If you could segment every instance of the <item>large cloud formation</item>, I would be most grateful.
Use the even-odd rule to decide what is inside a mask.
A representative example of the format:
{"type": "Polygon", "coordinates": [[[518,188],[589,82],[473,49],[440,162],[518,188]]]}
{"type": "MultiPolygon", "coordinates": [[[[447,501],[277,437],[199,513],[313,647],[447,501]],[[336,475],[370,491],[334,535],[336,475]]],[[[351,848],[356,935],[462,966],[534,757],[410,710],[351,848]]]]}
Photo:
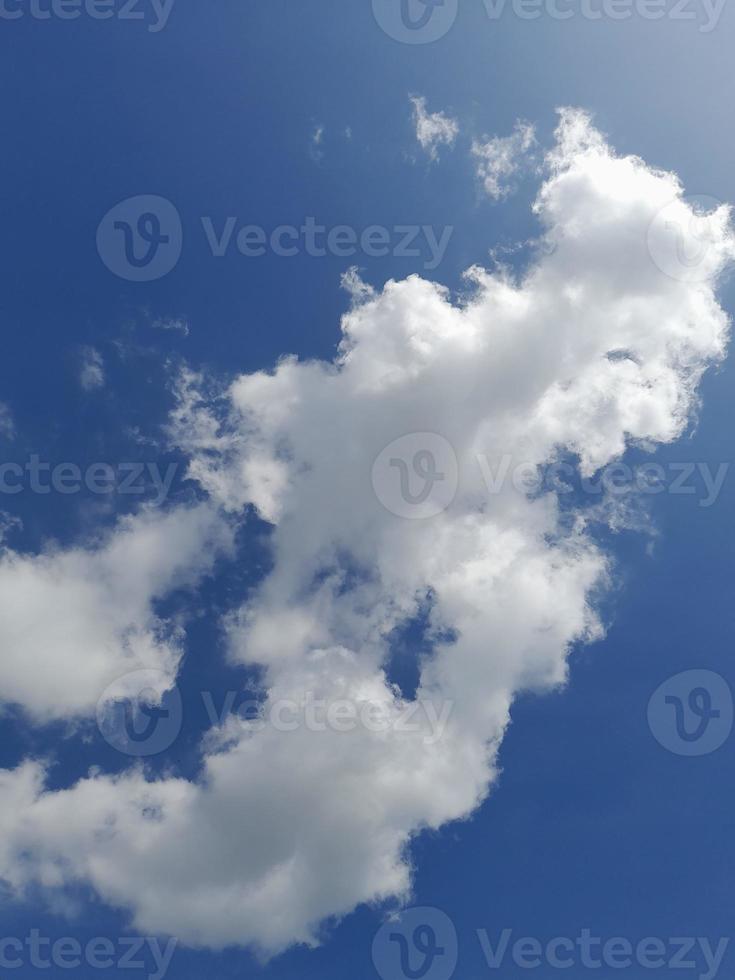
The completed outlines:
{"type": "Polygon", "coordinates": [[[277,703],[380,704],[380,724],[287,726],[255,722],[229,723],[207,741],[202,779],[152,778],[137,768],[117,777],[96,774],[65,791],[45,791],[43,765],[32,761],[0,775],[0,875],[18,892],[35,883],[57,890],[74,881],[90,884],[105,901],[131,910],[136,927],[203,945],[251,944],[270,954],[292,943],[318,941],[320,924],[365,902],[407,897],[411,885],[407,844],[415,833],[471,815],[493,783],[495,758],[517,692],[563,684],[569,648],[601,633],[593,603],[609,571],[582,512],[568,514],[553,492],[529,493],[511,482],[487,489],[503,455],[531,468],[572,453],[586,475],[621,455],[630,442],[647,446],[676,439],[689,421],[702,373],[724,355],[729,325],[714,293],[734,246],[726,208],[707,218],[708,248],[701,249],[700,224],[675,177],[613,152],[581,112],[564,111],[535,208],[543,229],[542,247],[522,279],[503,271],[470,270],[466,297],[455,303],[445,288],[417,277],[387,284],[379,294],[350,275],[354,298],[335,363],[282,360],[273,371],[238,377],[227,391],[225,410],[211,400],[193,372],[183,376],[171,430],[191,457],[191,473],[225,514],[256,513],[272,526],[272,571],[227,624],[232,661],[261,667],[265,718],[277,703]],[[420,660],[418,688],[402,691],[390,680],[391,645],[396,629],[419,619],[432,652],[420,660]],[[698,276],[668,276],[682,252],[699,256],[698,276]],[[413,727],[396,723],[413,703],[424,705],[413,727]],[[653,221],[665,206],[674,220],[653,221]],[[439,737],[429,718],[444,718],[439,737]]]}

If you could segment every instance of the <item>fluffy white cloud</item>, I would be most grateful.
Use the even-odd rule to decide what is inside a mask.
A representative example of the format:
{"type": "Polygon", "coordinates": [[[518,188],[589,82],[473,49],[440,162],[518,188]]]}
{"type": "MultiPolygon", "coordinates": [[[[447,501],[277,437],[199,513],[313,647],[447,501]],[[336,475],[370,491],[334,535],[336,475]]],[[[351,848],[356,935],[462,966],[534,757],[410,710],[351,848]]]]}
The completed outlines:
{"type": "Polygon", "coordinates": [[[482,141],[473,141],[472,152],[476,160],[477,174],[481,181],[485,193],[493,200],[501,200],[512,191],[511,179],[518,171],[525,154],[529,152],[536,142],[534,126],[518,120],[511,135],[507,137],[496,137],[482,141]]]}
{"type": "Polygon", "coordinates": [[[687,423],[703,371],[723,356],[730,324],[715,298],[716,281],[735,248],[725,210],[712,218],[713,236],[698,281],[666,275],[648,253],[652,220],[670,202],[680,209],[681,227],[657,226],[656,253],[676,256],[693,224],[676,177],[650,169],[638,158],[615,156],[582,113],[565,111],[536,206],[546,244],[523,278],[471,269],[472,294],[457,305],[442,286],[413,277],[375,292],[350,277],[356,302],[344,319],[342,347],[334,364],[283,359],[273,372],[240,376],[227,391],[224,412],[196,374],[185,374],[172,427],[192,457],[191,473],[218,503],[235,512],[251,506],[273,525],[271,572],[228,624],[232,660],[262,666],[266,713],[281,701],[381,702],[388,726],[289,730],[277,725],[229,724],[207,744],[204,779],[148,779],[137,769],[119,778],[96,775],[63,792],[45,792],[43,768],[33,762],[0,777],[0,874],[18,891],[35,882],[56,889],[73,880],[91,884],[106,901],[131,909],[138,929],[174,933],[184,942],[215,946],[249,942],[271,953],[294,941],[315,942],[323,919],[347,913],[359,903],[408,894],[411,879],[405,848],[416,832],[468,816],[487,794],[514,695],[564,683],[570,647],[600,635],[593,597],[606,580],[608,562],[593,540],[583,513],[564,515],[554,494],[529,495],[508,481],[491,494],[487,486],[505,453],[534,467],[571,451],[586,474],[622,454],[630,441],[645,445],[674,440],[687,423]],[[418,691],[402,694],[389,680],[391,633],[423,612],[433,653],[421,661],[418,691]],[[452,709],[437,739],[424,713],[416,731],[394,724],[407,705],[452,709]],[[423,521],[395,514],[431,503],[431,474],[445,507],[423,521]]]}
{"type": "Polygon", "coordinates": [[[459,131],[458,122],[441,112],[431,113],[427,112],[427,103],[424,97],[410,96],[410,100],[413,106],[413,117],[417,139],[422,149],[426,151],[432,161],[438,159],[438,150],[441,145],[453,146],[459,131]]]}
{"type": "Polygon", "coordinates": [[[181,629],[158,618],[152,604],[178,587],[193,586],[212,566],[218,554],[229,545],[230,531],[211,505],[177,508],[166,513],[151,509],[121,520],[114,530],[90,546],[55,550],[36,555],[19,554],[7,548],[0,551],[0,703],[20,705],[35,719],[42,722],[92,714],[106,687],[128,673],[145,667],[160,672],[158,696],[174,685],[181,653],[181,629]]]}

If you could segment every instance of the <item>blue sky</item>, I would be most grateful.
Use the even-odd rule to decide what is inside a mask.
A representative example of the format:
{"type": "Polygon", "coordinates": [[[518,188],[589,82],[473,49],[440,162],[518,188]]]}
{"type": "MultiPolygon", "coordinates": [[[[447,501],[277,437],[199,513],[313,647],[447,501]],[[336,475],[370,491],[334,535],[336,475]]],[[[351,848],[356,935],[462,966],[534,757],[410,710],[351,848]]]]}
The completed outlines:
{"type": "MultiPolygon", "coordinates": [[[[451,30],[432,44],[401,44],[382,31],[367,0],[202,4],[176,0],[163,30],[148,30],[156,16],[142,3],[148,20],[38,19],[24,5],[22,17],[2,23],[4,171],[0,240],[5,274],[0,306],[6,355],[0,359],[0,400],[11,411],[16,435],[0,442],[3,461],[24,464],[34,454],[50,462],[176,465],[165,509],[203,502],[206,490],[184,476],[187,454],[165,442],[174,380],[183,363],[218,380],[270,369],[284,354],[331,361],[340,339],[339,322],[351,305],[339,279],[353,264],[374,289],[416,273],[458,291],[468,266],[489,263],[489,249],[531,239],[540,232],[531,207],[542,178],[530,168],[518,174],[514,193],[496,203],[481,193],[470,144],[510,133],[519,118],[535,124],[539,146],[551,146],[558,106],[586,109],[617,151],[679,175],[687,193],[734,201],[731,61],[735,14],[728,8],[706,33],[706,5],[690,3],[695,19],[562,20],[523,20],[509,9],[494,22],[480,0],[463,0],[451,30]],[[445,255],[429,273],[421,256],[278,256],[212,255],[201,218],[220,230],[228,217],[269,230],[314,218],[325,227],[416,226],[453,229],[445,255]],[[134,283],[112,273],[97,252],[97,226],[116,203],[151,194],[172,201],[182,221],[183,249],[175,269],[156,281],[134,283]],[[409,94],[458,122],[459,136],[432,161],[417,143],[409,94]],[[84,388],[79,373],[92,348],[102,358],[104,381],[84,388]]],[[[501,972],[487,966],[476,930],[537,938],[578,937],[585,928],[604,938],[730,937],[733,919],[733,735],[711,754],[686,759],[658,743],[647,721],[649,699],[668,678],[689,670],[711,671],[731,683],[734,476],[729,472],[711,507],[695,472],[695,492],[652,496],[647,530],[594,531],[615,563],[614,582],[599,600],[606,636],[594,643],[573,643],[569,684],[561,691],[519,694],[499,756],[500,775],[485,801],[466,818],[417,835],[411,842],[412,906],[442,909],[454,923],[460,948],[456,976],[474,980],[501,972]]],[[[184,707],[184,729],[171,748],[148,761],[155,775],[199,776],[199,740],[209,724],[200,691],[258,690],[258,669],[227,663],[222,623],[272,567],[265,524],[254,519],[239,523],[232,544],[190,592],[177,584],[156,600],[156,615],[186,624],[179,684],[184,707]]],[[[381,977],[371,951],[386,905],[365,905],[324,927],[318,948],[292,947],[266,962],[245,948],[197,949],[180,942],[166,975],[176,980],[197,977],[381,977]]],[[[29,556],[84,544],[141,507],[139,495],[39,494],[28,489],[0,500],[0,510],[23,521],[7,538],[15,552],[29,556]]],[[[0,768],[15,769],[26,758],[49,760],[48,788],[70,788],[93,767],[120,774],[131,761],[106,743],[92,723],[39,723],[12,702],[0,719],[0,768]]],[[[81,878],[50,901],[38,881],[0,905],[0,937],[27,937],[34,928],[54,939],[149,935],[81,878]]],[[[699,464],[713,473],[732,460],[733,376],[731,359],[704,376],[697,422],[652,457],[666,467],[699,464]]],[[[416,623],[394,639],[397,679],[408,686],[424,636],[416,623]]],[[[69,974],[89,978],[117,972],[85,965],[69,974]]],[[[25,960],[7,976],[47,975],[25,960]]],[[[717,294],[729,312],[735,295],[726,279],[717,294]]],[[[545,962],[530,973],[545,980],[560,972],[545,962]]],[[[527,250],[509,255],[516,272],[530,259],[527,250]]],[[[502,976],[527,974],[508,956],[502,976]]],[[[636,963],[622,973],[638,980],[650,972],[636,963]]],[[[686,975],[706,975],[701,954],[686,975]]],[[[733,967],[729,949],[720,976],[733,967]]],[[[598,978],[622,972],[602,967],[598,978]]]]}

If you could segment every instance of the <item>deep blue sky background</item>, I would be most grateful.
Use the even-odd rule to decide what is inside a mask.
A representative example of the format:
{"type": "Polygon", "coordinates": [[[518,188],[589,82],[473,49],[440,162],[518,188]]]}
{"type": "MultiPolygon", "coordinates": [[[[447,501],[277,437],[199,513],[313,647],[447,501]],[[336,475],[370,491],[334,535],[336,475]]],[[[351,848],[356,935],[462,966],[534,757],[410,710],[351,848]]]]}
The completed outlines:
{"type": "MultiPolygon", "coordinates": [[[[0,397],[14,410],[19,438],[0,446],[4,458],[24,462],[31,451],[56,461],[159,459],[157,449],[139,447],[124,431],[135,425],[154,436],[167,411],[166,362],[179,357],[222,373],[266,368],[285,352],[330,358],[338,340],[338,320],[348,303],[338,278],[354,260],[373,284],[421,270],[418,260],[211,256],[199,223],[202,214],[272,227],[314,216],[325,225],[454,224],[452,244],[434,278],[456,288],[463,268],[486,259],[489,248],[533,235],[530,185],[499,207],[479,199],[467,150],[472,135],[507,134],[518,116],[528,118],[548,138],[559,104],[588,107],[617,148],[679,173],[688,191],[735,202],[732,51],[735,32],[732,4],[713,33],[699,34],[696,22],[615,22],[489,20],[480,0],[463,0],[454,30],[434,45],[411,47],[396,43],[378,29],[367,0],[178,0],[165,30],[152,35],[138,22],[0,20],[2,156],[0,251],[2,255],[0,397]],[[98,258],[94,235],[102,215],[122,198],[159,193],[177,205],[184,223],[184,253],[175,271],[158,282],[137,285],[115,278],[98,258]],[[407,96],[414,91],[460,119],[459,145],[436,166],[416,162],[407,96]],[[104,390],[84,394],[77,383],[79,348],[90,343],[105,356],[108,378],[104,390]],[[183,317],[190,324],[190,337],[149,327],[157,317],[183,317]],[[317,124],[325,126],[321,161],[310,155],[310,135],[317,124]]],[[[646,539],[625,534],[614,541],[622,586],[608,603],[608,639],[576,655],[568,691],[520,701],[501,755],[504,773],[490,800],[470,822],[416,841],[416,904],[443,907],[456,922],[461,948],[458,977],[474,980],[488,973],[473,932],[512,927],[518,935],[576,937],[585,926],[604,936],[729,936],[735,927],[733,891],[735,735],[714,755],[688,761],[664,751],[647,730],[646,705],[653,690],[670,675],[692,668],[714,669],[735,685],[732,663],[735,471],[714,508],[699,508],[697,497],[660,495],[652,508],[661,536],[650,556],[646,539]]],[[[263,968],[245,952],[177,952],[170,978],[374,978],[369,948],[381,915],[363,908],[339,925],[319,951],[294,950],[263,968]]],[[[70,543],[113,516],[85,498],[31,495],[0,500],[0,508],[23,516],[26,528],[10,542],[34,550],[51,536],[70,543]]],[[[718,463],[733,460],[734,373],[731,362],[707,380],[696,435],[658,454],[661,459],[718,463]]],[[[218,581],[208,588],[210,615],[199,619],[191,632],[184,688],[192,722],[178,760],[186,768],[197,737],[197,693],[203,681],[226,690],[241,678],[223,667],[214,614],[236,599],[218,581]]],[[[124,935],[125,917],[91,903],[73,925],[36,907],[0,906],[0,935],[25,936],[33,926],[52,936],[124,935]]],[[[113,770],[122,763],[100,743],[69,739],[60,751],[55,784],[70,783],[94,760],[113,770]]],[[[60,732],[26,732],[15,720],[0,724],[0,765],[14,766],[29,749],[52,749],[60,732]]],[[[241,552],[251,564],[263,558],[256,543],[244,539],[241,552]]],[[[502,976],[524,974],[511,964],[502,976]]]]}

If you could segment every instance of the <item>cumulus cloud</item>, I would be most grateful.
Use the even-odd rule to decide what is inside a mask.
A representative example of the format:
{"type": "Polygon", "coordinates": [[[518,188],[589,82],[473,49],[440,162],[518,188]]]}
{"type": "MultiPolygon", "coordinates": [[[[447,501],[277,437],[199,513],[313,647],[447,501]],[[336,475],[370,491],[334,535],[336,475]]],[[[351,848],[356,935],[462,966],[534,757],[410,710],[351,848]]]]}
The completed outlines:
{"type": "Polygon", "coordinates": [[[501,200],[512,192],[512,177],[517,174],[524,156],[530,151],[536,142],[534,126],[519,120],[510,136],[487,138],[483,141],[474,140],[472,147],[472,153],[476,161],[477,173],[485,193],[493,200],[501,200]]]}
{"type": "Polygon", "coordinates": [[[33,555],[19,554],[7,548],[0,552],[0,703],[20,706],[39,723],[91,714],[106,688],[125,674],[145,668],[159,672],[157,696],[174,686],[181,653],[181,629],[154,614],[154,601],[165,597],[175,588],[195,585],[228,545],[229,531],[210,504],[204,504],[161,512],[150,509],[120,521],[113,531],[87,547],[74,547],[33,555]]]}
{"type": "Polygon", "coordinates": [[[136,929],[174,934],[187,943],[217,947],[246,942],[272,953],[294,942],[317,942],[324,919],[345,914],[361,903],[409,896],[410,870],[406,849],[415,833],[469,816],[488,793],[513,699],[521,690],[547,690],[565,682],[569,649],[601,635],[594,599],[607,580],[610,562],[595,541],[583,509],[569,512],[552,492],[530,494],[514,482],[492,483],[504,455],[533,469],[565,454],[587,475],[622,454],[631,442],[646,446],[673,441],[686,427],[703,372],[725,354],[729,326],[714,289],[735,248],[726,208],[713,217],[713,236],[698,281],[666,274],[649,254],[651,222],[672,203],[682,220],[656,225],[656,253],[675,257],[691,230],[691,211],[676,177],[614,153],[582,112],[564,111],[535,207],[546,246],[521,278],[473,268],[461,303],[443,287],[415,276],[374,291],[352,279],[354,306],[343,318],[341,347],[335,362],[283,360],[271,371],[239,376],[219,399],[197,373],[183,376],[171,429],[191,456],[191,474],[218,504],[236,514],[253,509],[272,526],[272,570],[227,624],[231,661],[261,669],[265,715],[277,703],[380,704],[383,724],[286,730],[273,724],[228,723],[208,738],[202,780],[151,779],[136,769],[116,778],[97,774],[62,792],[46,791],[43,767],[34,761],[0,775],[0,874],[17,893],[39,882],[52,889],[84,881],[109,903],[131,910],[136,929]],[[391,652],[397,628],[422,621],[430,654],[419,659],[417,690],[399,690],[391,675],[391,652]],[[410,730],[394,722],[416,704],[446,718],[439,739],[424,719],[410,730]]]}
{"type": "Polygon", "coordinates": [[[438,160],[439,147],[443,145],[452,147],[456,140],[459,130],[458,122],[441,112],[432,113],[428,112],[426,98],[418,96],[410,96],[410,101],[413,106],[413,118],[417,139],[420,145],[432,161],[438,160]]]}
{"type": "Polygon", "coordinates": [[[83,348],[82,353],[82,357],[79,376],[80,384],[85,391],[91,391],[102,387],[105,381],[104,362],[101,354],[93,347],[88,346],[83,348]]]}

